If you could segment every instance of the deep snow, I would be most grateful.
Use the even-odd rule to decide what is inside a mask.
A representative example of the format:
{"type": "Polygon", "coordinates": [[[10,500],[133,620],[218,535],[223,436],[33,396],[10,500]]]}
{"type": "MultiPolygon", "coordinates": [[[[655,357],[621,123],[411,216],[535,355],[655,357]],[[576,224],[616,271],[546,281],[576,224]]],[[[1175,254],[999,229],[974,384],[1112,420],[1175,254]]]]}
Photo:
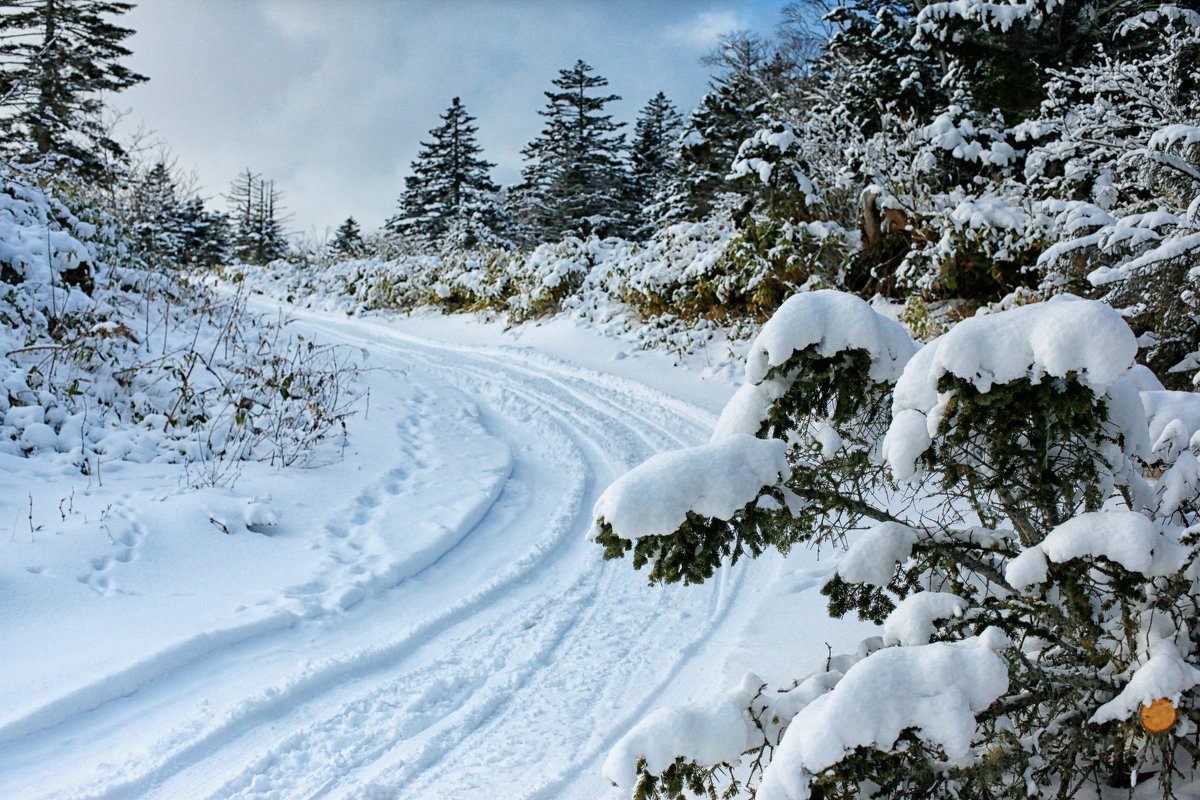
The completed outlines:
{"type": "Polygon", "coordinates": [[[349,428],[343,460],[314,470],[280,470],[248,464],[234,490],[189,490],[177,465],[102,463],[100,475],[82,476],[48,458],[0,459],[0,798],[138,797],[219,798],[617,797],[599,769],[613,744],[649,711],[736,686],[749,668],[777,686],[812,670],[828,652],[852,649],[868,631],[856,623],[827,621],[818,588],[833,564],[805,551],[744,562],[700,587],[648,587],[628,563],[608,563],[585,537],[596,497],[612,480],[657,452],[703,443],[734,387],[728,358],[699,352],[680,366],[667,354],[641,351],[568,317],[511,330],[462,316],[348,318],[339,312],[295,311],[301,333],[366,349],[374,368],[363,376],[369,397],[349,428]]]}

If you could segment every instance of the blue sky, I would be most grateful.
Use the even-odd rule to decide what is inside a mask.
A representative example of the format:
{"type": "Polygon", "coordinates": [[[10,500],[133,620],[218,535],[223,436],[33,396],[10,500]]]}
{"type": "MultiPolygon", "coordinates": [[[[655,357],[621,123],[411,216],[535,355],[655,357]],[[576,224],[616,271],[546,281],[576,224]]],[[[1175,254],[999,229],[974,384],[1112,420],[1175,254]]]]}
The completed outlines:
{"type": "Polygon", "coordinates": [[[544,97],[558,71],[582,58],[610,81],[610,90],[624,98],[611,106],[615,117],[631,122],[644,102],[661,89],[686,112],[703,94],[708,71],[697,62],[722,33],[745,28],[769,32],[783,3],[760,0],[643,0],[499,0],[407,2],[403,0],[144,0],[119,22],[138,31],[128,42],[134,53],[127,64],[152,79],[114,98],[114,105],[127,111],[121,126],[126,133],[141,125],[167,144],[182,169],[195,171],[202,193],[219,205],[231,179],[246,166],[277,181],[297,233],[319,235],[352,214],[369,230],[391,215],[420,142],[456,94],[476,118],[487,159],[498,164],[493,177],[502,183],[515,181],[522,164],[519,150],[539,131],[544,97]]]}

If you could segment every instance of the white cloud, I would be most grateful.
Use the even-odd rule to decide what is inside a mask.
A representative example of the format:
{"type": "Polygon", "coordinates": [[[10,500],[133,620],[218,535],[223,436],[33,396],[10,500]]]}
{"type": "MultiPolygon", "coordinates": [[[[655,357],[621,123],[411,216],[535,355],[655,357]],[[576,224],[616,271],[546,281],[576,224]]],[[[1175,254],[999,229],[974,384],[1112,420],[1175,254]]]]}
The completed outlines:
{"type": "Polygon", "coordinates": [[[749,24],[734,9],[709,9],[699,13],[690,19],[669,27],[666,32],[667,39],[683,42],[698,48],[709,49],[717,44],[721,35],[730,33],[747,28],[749,24]]]}
{"type": "MultiPolygon", "coordinates": [[[[686,111],[704,92],[708,72],[696,62],[720,33],[736,28],[759,7],[748,0],[664,0],[660,2],[567,0],[444,0],[434,3],[417,0],[144,0],[119,22],[138,31],[128,42],[134,53],[127,64],[152,79],[116,97],[114,105],[131,109],[129,128],[143,122],[167,141],[185,170],[195,166],[204,194],[216,198],[246,166],[277,181],[299,232],[335,227],[351,213],[368,228],[378,226],[392,213],[420,141],[456,95],[476,118],[486,158],[498,164],[493,178],[504,184],[517,180],[522,163],[520,149],[540,131],[544,94],[560,70],[582,57],[610,81],[609,90],[625,98],[611,107],[615,117],[631,122],[648,99],[661,89],[686,111]]],[[[758,16],[765,27],[775,22],[776,4],[758,16]]]]}

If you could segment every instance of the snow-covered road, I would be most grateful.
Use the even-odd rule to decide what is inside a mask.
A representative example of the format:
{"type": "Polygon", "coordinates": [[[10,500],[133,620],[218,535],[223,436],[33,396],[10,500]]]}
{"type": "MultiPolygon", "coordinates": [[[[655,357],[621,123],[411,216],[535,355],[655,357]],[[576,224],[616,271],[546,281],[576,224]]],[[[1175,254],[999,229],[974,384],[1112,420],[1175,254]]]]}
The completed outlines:
{"type": "Polygon", "coordinates": [[[595,496],[615,477],[656,452],[706,439],[727,384],[703,385],[697,371],[677,370],[661,354],[622,356],[619,345],[568,326],[547,329],[519,347],[495,328],[414,319],[396,323],[301,311],[298,326],[308,335],[363,347],[372,357],[368,413],[352,422],[344,460],[309,472],[248,468],[237,491],[172,492],[179,478],[133,464],[110,473],[103,486],[14,460],[0,466],[0,515],[49,508],[74,489],[75,512],[57,512],[22,536],[15,522],[0,576],[0,798],[595,798],[611,793],[598,768],[611,744],[650,708],[735,682],[745,666],[798,674],[826,650],[858,640],[858,631],[837,632],[824,620],[815,588],[828,567],[805,554],[741,564],[703,587],[651,587],[626,563],[607,563],[585,537],[595,496]],[[249,501],[268,502],[281,521],[265,535],[229,522],[249,501]],[[777,642],[766,664],[755,661],[755,648],[795,625],[809,631],[799,653],[777,642]]]}

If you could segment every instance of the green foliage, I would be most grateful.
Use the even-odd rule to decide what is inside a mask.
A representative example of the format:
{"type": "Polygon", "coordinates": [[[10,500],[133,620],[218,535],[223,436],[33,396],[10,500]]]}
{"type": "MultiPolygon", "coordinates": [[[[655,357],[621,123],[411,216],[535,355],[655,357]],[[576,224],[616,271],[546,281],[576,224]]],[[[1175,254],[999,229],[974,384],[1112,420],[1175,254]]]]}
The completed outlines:
{"type": "Polygon", "coordinates": [[[120,60],[132,54],[122,43],[135,32],[112,23],[111,19],[133,9],[132,3],[103,0],[7,0],[0,12],[0,59],[4,64],[0,78],[0,101],[6,108],[0,119],[5,155],[22,164],[38,164],[110,185],[122,173],[118,167],[125,157],[125,150],[111,138],[102,120],[103,94],[121,91],[148,79],[123,65],[120,60]]]}
{"type": "Polygon", "coordinates": [[[686,800],[690,797],[703,798],[707,800],[728,800],[737,796],[741,785],[733,775],[732,765],[725,764],[702,766],[693,761],[688,761],[681,757],[661,773],[656,775],[649,772],[644,761],[640,761],[637,768],[639,779],[633,795],[633,800],[686,800]],[[722,779],[727,783],[723,788],[719,786],[718,779],[722,779]]]}
{"type": "Polygon", "coordinates": [[[593,92],[608,85],[607,79],[593,73],[593,68],[581,60],[568,69],[562,69],[552,82],[559,91],[546,92],[547,107],[538,113],[547,120],[543,132],[521,151],[528,163],[522,174],[521,192],[525,221],[539,241],[552,241],[568,236],[586,237],[593,235],[600,237],[629,235],[635,222],[628,175],[623,158],[626,145],[624,135],[616,132],[625,124],[614,122],[609,114],[602,113],[607,104],[621,98],[616,95],[598,95],[593,92]]]}
{"type": "MultiPolygon", "coordinates": [[[[1095,713],[1128,685],[1131,673],[1146,663],[1149,644],[1164,638],[1191,664],[1200,630],[1193,549],[1176,572],[1143,574],[1104,554],[1048,558],[1045,579],[1031,586],[1014,586],[1006,567],[1065,523],[1082,524],[1081,513],[1141,515],[1192,548],[1200,537],[1155,517],[1155,501],[1136,452],[1110,415],[1115,396],[1089,388],[1073,372],[1061,377],[1038,375],[983,387],[945,372],[939,380],[938,422],[932,445],[918,458],[924,475],[915,486],[897,491],[874,449],[890,422],[891,386],[865,380],[871,364],[867,351],[849,350],[826,357],[810,346],[766,373],[776,399],[766,411],[758,436],[787,441],[790,474],[724,522],[690,515],[679,531],[629,542],[601,526],[606,559],[633,553],[634,568],[649,566],[651,580],[695,582],[709,578],[721,564],[774,547],[785,553],[797,543],[836,544],[866,520],[901,524],[914,540],[883,586],[856,583],[835,572],[822,589],[833,617],[853,612],[879,624],[906,598],[920,591],[950,592],[966,601],[965,613],[936,624],[932,641],[957,643],[993,627],[1005,632],[1010,644],[999,652],[1008,671],[1008,690],[977,716],[972,757],[954,762],[918,728],[905,729],[893,744],[856,748],[809,780],[813,798],[1024,798],[1034,793],[1067,797],[1127,787],[1134,772],[1168,798],[1195,768],[1191,736],[1200,720],[1200,704],[1190,692],[1174,702],[1180,721],[1171,733],[1149,733],[1136,718],[1092,722],[1095,713]],[[839,446],[829,448],[829,428],[837,434],[839,446]]],[[[735,764],[698,764],[684,753],[660,776],[640,768],[638,788],[647,797],[754,796],[754,773],[768,762],[791,718],[760,724],[763,742],[735,764]]],[[[855,659],[839,655],[809,677],[837,682],[855,659]]]]}
{"type": "Polygon", "coordinates": [[[725,520],[701,517],[692,513],[678,530],[668,535],[645,535],[633,541],[620,537],[601,519],[596,540],[604,549],[605,559],[617,559],[632,551],[635,570],[650,564],[648,579],[651,583],[700,583],[710,578],[723,563],[734,563],[745,554],[756,558],[770,546],[786,554],[797,543],[837,542],[867,514],[880,519],[889,518],[863,501],[868,489],[881,480],[882,468],[871,457],[871,443],[885,431],[890,420],[887,385],[864,379],[871,360],[864,350],[850,350],[823,357],[814,346],[795,352],[788,360],[770,370],[763,380],[785,379],[789,388],[769,409],[758,436],[788,439],[791,473],[780,487],[767,488],[761,496],[725,520]],[[831,454],[818,435],[831,428],[842,442],[831,454]]]}
{"type": "Polygon", "coordinates": [[[953,393],[941,422],[937,450],[927,455],[927,463],[940,474],[941,490],[949,496],[963,495],[986,526],[1007,518],[1012,521],[1026,546],[1037,543],[1046,532],[1082,511],[1098,509],[1103,498],[1105,462],[1100,450],[1106,443],[1116,444],[1105,430],[1107,411],[1105,402],[1071,375],[1064,379],[1046,377],[1035,383],[1022,379],[981,391],[971,383],[947,374],[940,381],[939,392],[953,393]]]}

